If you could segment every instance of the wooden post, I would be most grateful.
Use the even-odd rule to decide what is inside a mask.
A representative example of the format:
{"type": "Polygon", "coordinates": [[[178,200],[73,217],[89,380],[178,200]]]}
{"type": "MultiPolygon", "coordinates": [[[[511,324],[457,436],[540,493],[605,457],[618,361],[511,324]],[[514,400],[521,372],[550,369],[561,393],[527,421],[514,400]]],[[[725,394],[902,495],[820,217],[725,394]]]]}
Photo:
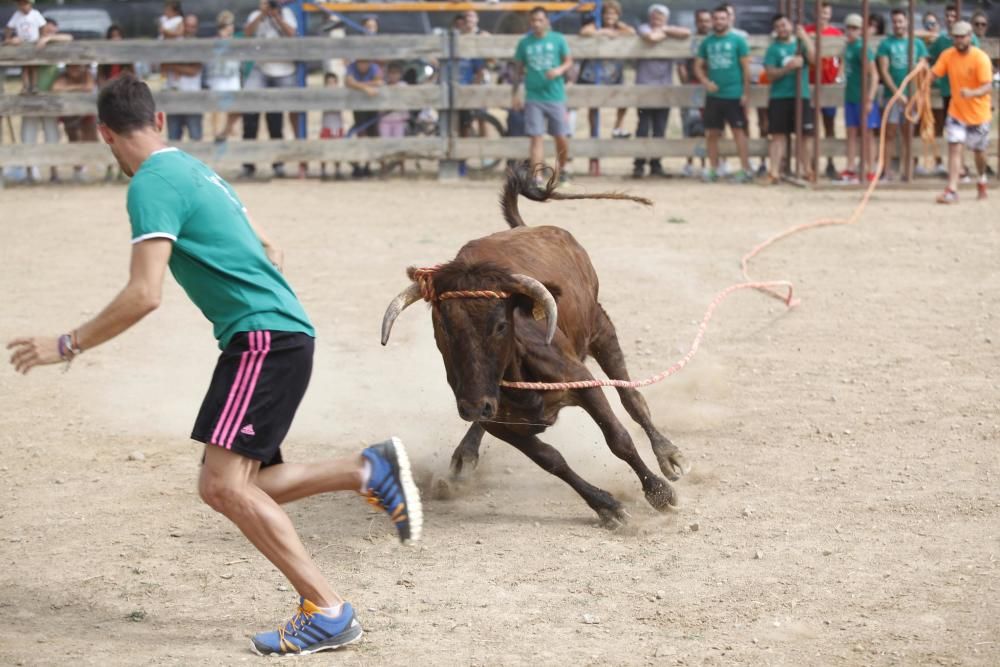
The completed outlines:
{"type": "MultiPolygon", "coordinates": [[[[873,84],[869,79],[869,68],[868,57],[870,5],[869,0],[862,0],[862,32],[861,61],[862,65],[861,74],[861,118],[859,131],[860,143],[860,159],[859,179],[864,187],[868,173],[875,170],[871,167],[873,159],[870,149],[869,135],[871,131],[867,126],[867,119],[871,109],[867,92],[869,86],[873,84]]],[[[854,165],[848,165],[848,170],[853,170],[854,165]]]]}
{"type": "Polygon", "coordinates": [[[445,105],[439,115],[442,137],[445,143],[445,159],[439,160],[438,178],[442,180],[454,180],[461,177],[461,162],[453,158],[459,115],[455,105],[455,87],[457,83],[457,32],[451,26],[443,37],[444,43],[445,58],[442,64],[444,68],[442,80],[442,89],[445,105]]]}
{"type": "Polygon", "coordinates": [[[813,100],[814,107],[813,111],[814,117],[814,132],[812,140],[813,147],[812,160],[813,183],[818,181],[819,166],[820,162],[819,155],[819,142],[821,129],[823,125],[823,121],[820,101],[822,88],[822,60],[820,56],[822,43],[822,29],[820,22],[823,0],[816,0],[814,20],[815,30],[815,41],[814,45],[816,61],[814,65],[815,81],[813,100]]]}
{"type": "MultiPolygon", "coordinates": [[[[801,179],[802,163],[804,151],[804,145],[802,137],[803,125],[803,101],[802,97],[803,93],[801,76],[797,74],[795,81],[795,136],[794,140],[795,154],[795,167],[794,174],[796,179],[801,179]]],[[[796,29],[804,23],[805,17],[805,0],[797,0],[796,5],[796,15],[793,24],[796,29]]]]}
{"type": "MultiPolygon", "coordinates": [[[[904,111],[902,122],[902,142],[900,154],[900,166],[904,181],[911,182],[913,175],[912,140],[913,127],[904,111]]],[[[915,0],[909,0],[907,11],[908,26],[907,45],[907,72],[912,72],[914,64],[915,38],[915,0]]],[[[911,84],[904,92],[908,97],[913,88],[911,84]]]]}
{"type": "MultiPolygon", "coordinates": [[[[595,110],[595,119],[594,124],[590,131],[590,137],[597,140],[600,136],[600,107],[595,110]]],[[[588,172],[590,176],[601,176],[600,161],[598,158],[590,158],[588,165],[588,172]]],[[[602,26],[602,12],[603,0],[597,0],[594,11],[595,25],[599,30],[602,26]]],[[[604,70],[603,65],[599,69],[600,75],[597,84],[602,84],[604,70]]],[[[587,112],[588,123],[589,119],[590,109],[588,107],[587,112]]]]}

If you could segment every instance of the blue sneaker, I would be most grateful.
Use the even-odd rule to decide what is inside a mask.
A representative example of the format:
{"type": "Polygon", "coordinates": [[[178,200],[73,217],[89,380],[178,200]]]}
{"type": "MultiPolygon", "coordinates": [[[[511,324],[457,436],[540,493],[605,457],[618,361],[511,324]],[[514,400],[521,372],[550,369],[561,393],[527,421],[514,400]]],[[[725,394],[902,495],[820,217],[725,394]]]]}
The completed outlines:
{"type": "Polygon", "coordinates": [[[409,460],[402,442],[393,436],[390,440],[368,447],[362,452],[362,456],[370,463],[371,471],[366,494],[368,502],[386,511],[397,528],[401,542],[405,544],[419,540],[422,528],[422,509],[418,490],[413,481],[409,460]]]}
{"type": "Polygon", "coordinates": [[[252,639],[252,645],[255,652],[260,655],[301,655],[337,649],[360,640],[364,631],[356,618],[352,606],[345,602],[339,616],[333,617],[323,614],[320,609],[310,601],[300,598],[300,605],[294,617],[276,631],[257,634],[252,639]]]}

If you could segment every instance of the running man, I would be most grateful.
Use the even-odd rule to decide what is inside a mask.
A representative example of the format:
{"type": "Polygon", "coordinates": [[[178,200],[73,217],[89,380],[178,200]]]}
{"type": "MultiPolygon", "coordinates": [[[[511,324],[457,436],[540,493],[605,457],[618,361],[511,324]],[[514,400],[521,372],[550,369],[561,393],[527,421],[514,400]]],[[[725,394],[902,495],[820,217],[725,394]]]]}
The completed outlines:
{"type": "Polygon", "coordinates": [[[695,63],[695,75],[707,91],[704,118],[710,167],[703,176],[703,180],[710,182],[718,181],[719,157],[719,139],[725,125],[729,125],[738,149],[742,169],[734,175],[735,181],[747,183],[752,181],[748,152],[746,108],[749,82],[749,47],[746,39],[731,30],[730,15],[726,5],[720,5],[712,11],[712,34],[705,37],[700,44],[695,63]]]}
{"type": "Polygon", "coordinates": [[[986,152],[989,142],[991,111],[990,93],[993,75],[991,63],[986,53],[972,44],[972,25],[965,21],[956,21],[951,27],[953,45],[942,52],[931,70],[933,78],[947,78],[952,95],[945,120],[945,134],[948,144],[948,185],[945,190],[937,199],[938,203],[947,204],[958,203],[957,187],[962,167],[964,146],[973,150],[979,178],[977,183],[978,199],[985,199],[987,195],[987,163],[986,152]]]}
{"type": "Polygon", "coordinates": [[[233,522],[259,551],[284,574],[300,596],[297,614],[277,630],[252,637],[253,648],[260,654],[302,654],[341,647],[359,640],[363,632],[351,605],[335,593],[304,548],[281,504],[330,491],[360,491],[389,513],[403,543],[420,539],[422,510],[405,449],[396,438],[368,448],[357,455],[310,464],[284,464],[280,447],[308,384],[312,366],[315,332],[303,308],[280,272],[283,253],[250,218],[233,189],[206,165],[162,141],[164,114],[156,111],[148,85],[127,74],[111,82],[98,94],[99,131],[125,174],[132,178],[126,197],[132,232],[130,280],[117,297],[93,319],[64,335],[16,338],[8,344],[15,369],[24,374],[36,366],[66,362],[122,333],[158,307],[166,267],[212,324],[222,352],[190,437],[205,444],[198,489],[202,500],[233,522]]]}

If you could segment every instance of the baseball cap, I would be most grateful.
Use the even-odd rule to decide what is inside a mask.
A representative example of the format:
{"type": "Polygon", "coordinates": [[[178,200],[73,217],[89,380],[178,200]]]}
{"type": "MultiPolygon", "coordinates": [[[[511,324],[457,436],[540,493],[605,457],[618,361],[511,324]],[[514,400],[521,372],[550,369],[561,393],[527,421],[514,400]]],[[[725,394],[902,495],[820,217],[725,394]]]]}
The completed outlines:
{"type": "Polygon", "coordinates": [[[662,4],[652,4],[648,9],[647,15],[651,16],[653,13],[657,12],[669,18],[670,12],[669,8],[662,4]]]}
{"type": "Polygon", "coordinates": [[[956,36],[963,36],[971,34],[972,31],[972,27],[970,23],[966,21],[956,21],[951,28],[951,35],[956,36]]]}
{"type": "Polygon", "coordinates": [[[863,28],[863,19],[859,14],[853,13],[847,16],[845,20],[845,26],[855,28],[863,28]]]}

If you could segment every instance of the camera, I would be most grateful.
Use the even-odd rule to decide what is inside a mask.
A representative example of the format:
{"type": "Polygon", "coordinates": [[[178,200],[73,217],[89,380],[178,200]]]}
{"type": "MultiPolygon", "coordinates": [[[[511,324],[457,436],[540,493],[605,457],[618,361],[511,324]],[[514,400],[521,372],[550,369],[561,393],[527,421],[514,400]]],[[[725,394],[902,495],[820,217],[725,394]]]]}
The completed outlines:
{"type": "Polygon", "coordinates": [[[280,7],[280,3],[276,0],[268,0],[268,6],[271,10],[278,9],[280,7]]]}

